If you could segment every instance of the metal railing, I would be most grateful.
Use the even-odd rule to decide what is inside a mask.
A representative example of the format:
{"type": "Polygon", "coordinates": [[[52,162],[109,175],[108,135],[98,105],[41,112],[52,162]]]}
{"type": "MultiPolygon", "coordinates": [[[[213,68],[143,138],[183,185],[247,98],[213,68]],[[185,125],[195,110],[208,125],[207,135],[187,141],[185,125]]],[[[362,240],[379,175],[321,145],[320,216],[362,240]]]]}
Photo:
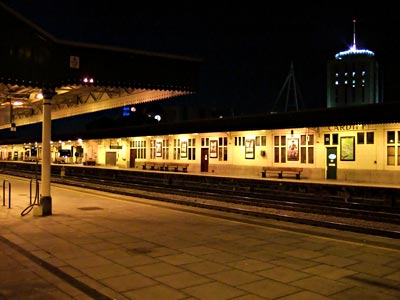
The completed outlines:
{"type": "Polygon", "coordinates": [[[37,179],[35,178],[31,178],[30,181],[30,205],[31,205],[35,204],[37,199],[39,199],[39,183],[37,179]],[[33,196],[32,189],[33,191],[32,185],[33,185],[33,181],[35,181],[35,197],[33,201],[32,200],[32,194],[33,196]]]}

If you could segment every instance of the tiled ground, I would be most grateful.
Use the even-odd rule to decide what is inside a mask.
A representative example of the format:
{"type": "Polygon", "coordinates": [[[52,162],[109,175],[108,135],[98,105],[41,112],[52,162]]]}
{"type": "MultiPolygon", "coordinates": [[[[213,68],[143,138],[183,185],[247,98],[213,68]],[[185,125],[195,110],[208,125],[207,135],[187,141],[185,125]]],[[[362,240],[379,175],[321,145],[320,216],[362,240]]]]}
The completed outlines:
{"type": "Polygon", "coordinates": [[[400,300],[400,240],[300,225],[295,225],[277,221],[264,220],[218,212],[213,212],[192,208],[192,212],[178,210],[179,206],[163,203],[159,205],[151,201],[52,185],[53,215],[45,217],[36,217],[31,213],[25,216],[19,214],[29,203],[29,181],[12,178],[12,208],[0,206],[0,300],[31,299],[91,299],[190,300],[195,299],[214,300],[249,300],[268,299],[291,300],[363,299],[400,300]]]}

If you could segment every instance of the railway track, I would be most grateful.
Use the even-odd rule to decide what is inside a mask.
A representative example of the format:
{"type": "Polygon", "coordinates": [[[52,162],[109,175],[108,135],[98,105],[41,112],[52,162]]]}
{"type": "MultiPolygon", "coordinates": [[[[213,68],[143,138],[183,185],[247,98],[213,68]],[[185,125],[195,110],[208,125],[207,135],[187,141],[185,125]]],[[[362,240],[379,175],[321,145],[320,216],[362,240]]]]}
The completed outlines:
{"type": "MultiPolygon", "coordinates": [[[[198,184],[185,184],[180,187],[171,186],[171,182],[160,181],[156,185],[154,181],[137,180],[133,182],[121,181],[117,179],[109,179],[93,178],[77,176],[70,176],[66,178],[56,175],[52,175],[52,182],[126,195],[154,200],[234,213],[266,218],[275,219],[305,224],[339,229],[395,238],[400,238],[400,209],[391,207],[379,207],[362,203],[342,201],[333,197],[326,197],[315,194],[315,198],[294,192],[278,193],[268,190],[257,190],[223,184],[214,185],[198,184]]],[[[3,168],[2,173],[21,177],[34,178],[35,173],[30,171],[4,170],[3,168]]]]}

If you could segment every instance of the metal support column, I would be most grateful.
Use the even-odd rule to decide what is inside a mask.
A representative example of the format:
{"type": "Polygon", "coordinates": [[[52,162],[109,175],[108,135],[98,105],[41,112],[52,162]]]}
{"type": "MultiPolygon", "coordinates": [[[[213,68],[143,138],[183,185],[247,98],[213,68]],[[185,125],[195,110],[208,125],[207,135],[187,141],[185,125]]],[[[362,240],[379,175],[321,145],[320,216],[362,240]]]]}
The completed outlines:
{"type": "Polygon", "coordinates": [[[40,205],[42,209],[42,216],[47,216],[52,214],[52,201],[50,189],[51,175],[51,153],[50,149],[51,137],[51,99],[54,93],[48,91],[43,93],[43,113],[42,136],[42,160],[41,179],[42,183],[41,188],[40,205]]]}

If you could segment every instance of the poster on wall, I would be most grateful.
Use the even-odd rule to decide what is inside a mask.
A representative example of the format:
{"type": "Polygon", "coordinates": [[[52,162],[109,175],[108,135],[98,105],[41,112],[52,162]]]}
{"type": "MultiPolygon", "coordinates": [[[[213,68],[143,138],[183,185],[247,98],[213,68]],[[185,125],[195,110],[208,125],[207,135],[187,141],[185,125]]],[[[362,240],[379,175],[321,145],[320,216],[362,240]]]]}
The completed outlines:
{"type": "Polygon", "coordinates": [[[182,143],[181,141],[181,158],[186,158],[187,156],[187,141],[183,141],[182,143]]]}
{"type": "Polygon", "coordinates": [[[340,154],[340,160],[343,161],[354,161],[355,159],[354,149],[355,145],[355,138],[353,137],[341,137],[340,154]]]}
{"type": "Polygon", "coordinates": [[[289,138],[287,144],[287,160],[290,161],[298,161],[299,159],[299,147],[298,149],[299,143],[299,139],[297,138],[289,138]]]}
{"type": "Polygon", "coordinates": [[[246,139],[245,142],[245,158],[248,159],[254,159],[255,145],[255,140],[253,139],[246,139]]]}
{"type": "Polygon", "coordinates": [[[218,156],[217,150],[218,148],[218,143],[217,145],[218,141],[216,140],[210,140],[210,158],[217,158],[218,156]]]}
{"type": "Polygon", "coordinates": [[[156,142],[156,157],[162,157],[162,143],[160,142],[156,142]]]}

